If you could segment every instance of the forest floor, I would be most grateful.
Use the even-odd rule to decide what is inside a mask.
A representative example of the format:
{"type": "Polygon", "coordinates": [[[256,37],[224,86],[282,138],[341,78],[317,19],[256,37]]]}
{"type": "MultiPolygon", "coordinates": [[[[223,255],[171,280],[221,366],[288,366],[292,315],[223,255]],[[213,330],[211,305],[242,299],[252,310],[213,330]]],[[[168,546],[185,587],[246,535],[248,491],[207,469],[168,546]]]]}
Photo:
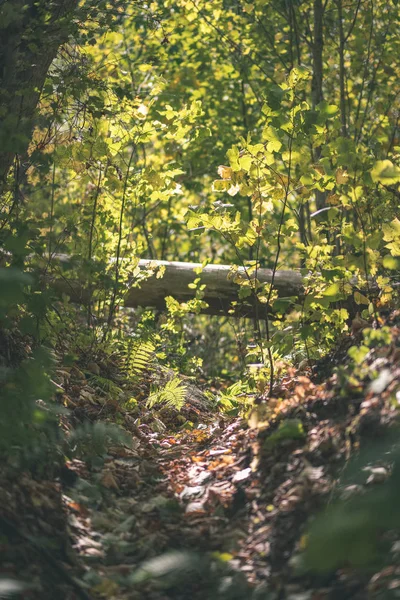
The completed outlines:
{"type": "Polygon", "coordinates": [[[71,414],[67,419],[118,420],[132,435],[133,444],[111,447],[105,460],[70,461],[57,475],[35,477],[28,471],[13,477],[3,472],[0,496],[0,576],[27,582],[19,597],[31,599],[42,598],[140,600],[280,600],[334,600],[379,598],[390,589],[396,591],[400,585],[400,575],[395,558],[379,568],[362,570],[343,565],[322,576],[301,572],[298,567],[310,519],[336,496],[349,497],[384,483],[390,476],[390,466],[375,452],[355,479],[351,466],[354,454],[384,437],[397,418],[400,390],[400,310],[387,318],[391,341],[371,348],[356,370],[346,354],[349,347],[357,344],[358,332],[344,339],[337,352],[311,370],[291,370],[282,377],[273,398],[260,402],[250,419],[228,418],[189,400],[180,413],[171,409],[158,413],[143,406],[133,415],[93,392],[83,368],[60,369],[56,378],[71,414]],[[182,419],[194,425],[182,427],[182,419]]]}

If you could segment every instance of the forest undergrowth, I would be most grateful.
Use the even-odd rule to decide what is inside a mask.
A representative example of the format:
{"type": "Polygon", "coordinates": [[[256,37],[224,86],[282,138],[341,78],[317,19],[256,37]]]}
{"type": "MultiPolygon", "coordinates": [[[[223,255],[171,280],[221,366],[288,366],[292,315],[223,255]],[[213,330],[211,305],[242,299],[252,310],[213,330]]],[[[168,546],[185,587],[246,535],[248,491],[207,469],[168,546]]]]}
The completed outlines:
{"type": "Polygon", "coordinates": [[[362,347],[363,329],[348,335],[329,359],[302,369],[292,368],[277,381],[273,398],[260,397],[247,420],[219,412],[212,398],[194,385],[180,410],[167,406],[148,412],[151,371],[142,371],[140,379],[130,379],[117,363],[100,353],[88,362],[87,356],[72,367],[56,367],[54,378],[60,405],[69,409],[62,418],[64,435],[76,435],[76,428],[90,423],[93,429],[70,443],[77,457],[56,465],[53,456],[47,460],[49,472],[33,473],[31,467],[16,474],[11,467],[2,470],[0,502],[2,532],[1,573],[17,583],[15,591],[25,598],[103,598],[164,600],[193,598],[256,599],[395,598],[399,582],[397,562],[398,542],[385,511],[391,506],[390,520],[398,519],[393,503],[397,488],[393,466],[397,452],[400,311],[393,311],[379,326],[386,334],[378,336],[362,361],[348,357],[348,348],[362,347]],[[139,399],[135,406],[117,404],[94,382],[93,371],[101,377],[139,399]],[[109,438],[101,428],[113,424],[123,427],[124,437],[109,438]],[[375,543],[386,547],[384,565],[375,562],[375,543]],[[361,552],[369,567],[357,565],[361,552]],[[328,514],[314,518],[327,505],[328,514]]]}
{"type": "Polygon", "coordinates": [[[0,0],[0,597],[133,600],[392,600],[400,597],[399,423],[400,382],[400,273],[399,2],[378,0],[150,0],[0,0]]]}

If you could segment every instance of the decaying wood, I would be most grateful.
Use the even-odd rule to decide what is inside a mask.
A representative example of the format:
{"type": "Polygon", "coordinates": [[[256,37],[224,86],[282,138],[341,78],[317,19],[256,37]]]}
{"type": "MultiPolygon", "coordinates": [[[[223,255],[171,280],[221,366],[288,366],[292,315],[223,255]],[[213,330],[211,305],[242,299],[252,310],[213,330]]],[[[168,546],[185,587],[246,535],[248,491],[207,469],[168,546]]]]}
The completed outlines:
{"type": "MultiPolygon", "coordinates": [[[[128,307],[153,307],[159,309],[165,309],[165,297],[171,296],[180,302],[186,302],[195,297],[195,289],[188,286],[200,277],[201,283],[205,285],[203,300],[210,306],[202,311],[207,314],[223,314],[235,316],[257,317],[262,318],[267,314],[267,305],[259,303],[256,307],[253,294],[244,300],[239,300],[240,285],[234,281],[233,273],[230,266],[210,264],[203,268],[199,275],[197,271],[202,265],[198,263],[175,262],[169,261],[154,261],[143,259],[138,263],[141,270],[154,269],[154,274],[148,279],[140,283],[140,287],[136,287],[134,281],[125,296],[124,305],[128,307]],[[233,313],[228,312],[232,307],[232,302],[238,303],[233,313]],[[162,277],[157,277],[160,267],[165,271],[162,277]]],[[[279,270],[275,273],[274,286],[280,298],[298,297],[302,295],[302,276],[298,271],[279,270]]],[[[83,281],[73,281],[52,276],[51,286],[69,295],[71,300],[84,303],[88,303],[88,292],[83,281]]],[[[272,283],[272,269],[259,268],[257,272],[257,278],[260,283],[272,283]]],[[[244,280],[248,278],[245,268],[239,266],[236,275],[240,275],[244,280]]],[[[250,278],[254,281],[254,273],[250,278]]]]}
{"type": "MultiPolygon", "coordinates": [[[[195,270],[199,269],[202,265],[195,263],[157,261],[156,265],[165,268],[164,276],[158,279],[154,276],[142,283],[140,289],[131,288],[125,299],[125,305],[130,306],[154,306],[158,308],[165,308],[165,296],[172,296],[181,302],[185,302],[194,297],[194,290],[188,287],[196,278],[200,278],[201,284],[206,286],[204,291],[205,295],[203,299],[209,304],[209,308],[204,311],[210,314],[216,314],[227,313],[232,307],[232,302],[239,302],[238,293],[241,285],[235,283],[231,267],[226,265],[218,265],[210,264],[203,268],[202,272],[198,275],[195,270]]],[[[276,271],[274,281],[274,285],[280,297],[298,297],[302,292],[302,278],[300,273],[295,271],[276,271]]],[[[251,298],[241,301],[238,310],[242,315],[254,316],[255,310],[254,302],[251,298]]],[[[260,283],[271,283],[272,277],[272,270],[263,268],[257,270],[257,278],[260,283]]],[[[143,269],[148,269],[151,261],[141,259],[139,266],[143,269]]],[[[247,279],[246,271],[243,267],[239,267],[237,272],[243,279],[247,279]]],[[[265,306],[259,304],[260,315],[265,310],[265,306]]],[[[254,280],[254,275],[250,278],[254,280]]]]}

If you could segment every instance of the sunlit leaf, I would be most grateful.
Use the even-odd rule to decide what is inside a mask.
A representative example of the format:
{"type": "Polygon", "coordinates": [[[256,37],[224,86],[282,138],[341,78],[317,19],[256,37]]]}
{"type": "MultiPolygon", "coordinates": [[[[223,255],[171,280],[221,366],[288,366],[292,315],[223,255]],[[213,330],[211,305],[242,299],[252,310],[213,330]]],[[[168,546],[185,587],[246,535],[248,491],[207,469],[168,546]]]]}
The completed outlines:
{"type": "Polygon", "coordinates": [[[373,181],[387,185],[394,184],[400,182],[400,166],[394,165],[392,161],[387,159],[385,160],[377,161],[374,166],[371,170],[371,176],[373,181]]]}

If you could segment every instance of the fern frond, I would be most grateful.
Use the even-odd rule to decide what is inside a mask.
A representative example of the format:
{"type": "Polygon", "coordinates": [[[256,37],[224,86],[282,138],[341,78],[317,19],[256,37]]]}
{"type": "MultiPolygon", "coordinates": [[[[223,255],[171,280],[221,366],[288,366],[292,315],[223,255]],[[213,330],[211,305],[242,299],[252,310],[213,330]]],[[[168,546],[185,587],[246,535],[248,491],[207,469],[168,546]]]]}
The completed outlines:
{"type": "Polygon", "coordinates": [[[154,389],[149,396],[147,402],[147,407],[152,408],[158,404],[162,404],[179,410],[184,406],[186,398],[187,387],[180,378],[176,376],[170,380],[162,387],[154,389]]]}
{"type": "Polygon", "coordinates": [[[125,363],[125,367],[128,375],[137,375],[150,367],[154,359],[155,345],[151,340],[147,339],[148,340],[136,340],[129,343],[128,346],[125,363]]]}
{"type": "Polygon", "coordinates": [[[92,387],[98,388],[100,390],[105,394],[113,398],[117,398],[122,392],[121,388],[114,383],[114,382],[107,378],[102,377],[97,375],[92,375],[89,380],[92,387]]]}

